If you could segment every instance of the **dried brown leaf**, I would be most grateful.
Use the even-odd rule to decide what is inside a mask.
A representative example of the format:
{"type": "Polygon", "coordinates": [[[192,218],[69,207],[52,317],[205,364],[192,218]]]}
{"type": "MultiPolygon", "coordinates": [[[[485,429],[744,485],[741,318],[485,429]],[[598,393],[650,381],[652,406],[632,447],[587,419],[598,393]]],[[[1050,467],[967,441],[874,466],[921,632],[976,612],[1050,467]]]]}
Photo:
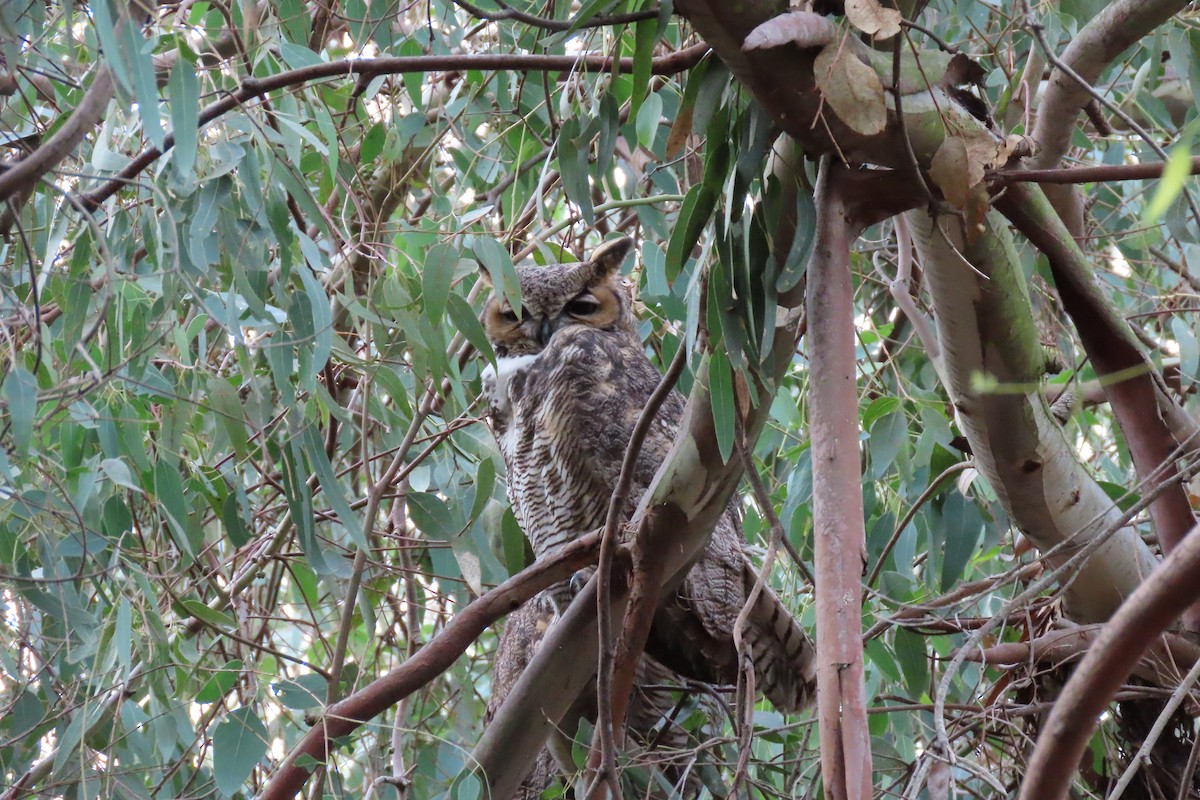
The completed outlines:
{"type": "Polygon", "coordinates": [[[986,75],[986,71],[979,63],[962,53],[956,53],[950,60],[940,82],[944,86],[954,86],[981,85],[986,75]]]}
{"type": "Polygon", "coordinates": [[[1015,158],[1023,158],[1032,155],[1034,143],[1033,138],[1015,134],[1010,134],[998,146],[996,155],[989,167],[995,169],[1002,168],[1015,158]]]}
{"type": "Polygon", "coordinates": [[[814,78],[825,100],[839,120],[858,133],[865,135],[874,135],[884,130],[887,120],[887,110],[882,82],[874,70],[851,53],[849,47],[842,47],[840,42],[831,42],[817,56],[814,63],[814,78]]]}
{"type": "Polygon", "coordinates": [[[966,144],[961,137],[951,136],[946,138],[932,159],[929,171],[929,178],[941,191],[944,198],[952,207],[960,209],[965,207],[969,195],[970,185],[968,174],[968,153],[966,144]]]}
{"type": "Polygon", "coordinates": [[[665,147],[664,156],[667,160],[673,160],[682,154],[688,138],[692,133],[694,106],[688,105],[681,109],[672,124],[665,147]]]}
{"type": "Polygon", "coordinates": [[[987,230],[986,217],[991,205],[991,199],[985,184],[980,183],[970,188],[963,212],[964,231],[968,245],[974,244],[987,230]]]}
{"type": "Polygon", "coordinates": [[[896,35],[900,32],[901,15],[898,9],[883,7],[878,0],[846,0],[844,5],[846,17],[854,27],[878,40],[886,39],[896,35]]]}
{"type": "Polygon", "coordinates": [[[833,39],[834,25],[823,16],[805,11],[790,11],[766,21],[758,26],[749,33],[743,43],[742,48],[747,51],[757,49],[772,48],[791,43],[802,48],[822,47],[833,39]]]}

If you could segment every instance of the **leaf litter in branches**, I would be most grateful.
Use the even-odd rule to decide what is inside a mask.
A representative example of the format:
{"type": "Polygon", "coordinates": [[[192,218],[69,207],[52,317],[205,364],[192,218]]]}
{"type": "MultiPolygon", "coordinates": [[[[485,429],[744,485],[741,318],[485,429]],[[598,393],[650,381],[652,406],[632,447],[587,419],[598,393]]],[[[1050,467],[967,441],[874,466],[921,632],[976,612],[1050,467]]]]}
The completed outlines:
{"type": "Polygon", "coordinates": [[[886,39],[897,35],[900,31],[901,13],[896,9],[883,7],[878,0],[845,0],[845,13],[848,20],[854,27],[878,40],[886,39]]]}
{"type": "Polygon", "coordinates": [[[817,55],[814,65],[814,78],[825,100],[838,118],[855,132],[865,136],[877,134],[884,130],[887,120],[887,111],[882,82],[873,69],[858,58],[839,42],[831,42],[817,55]]]}

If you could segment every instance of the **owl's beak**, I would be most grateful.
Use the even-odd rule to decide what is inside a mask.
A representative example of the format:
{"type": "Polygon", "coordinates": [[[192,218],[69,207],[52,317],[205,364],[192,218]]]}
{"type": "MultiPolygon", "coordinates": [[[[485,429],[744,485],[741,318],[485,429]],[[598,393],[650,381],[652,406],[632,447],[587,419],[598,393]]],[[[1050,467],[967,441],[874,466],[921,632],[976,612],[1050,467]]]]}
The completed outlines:
{"type": "Polygon", "coordinates": [[[538,325],[536,335],[536,340],[542,347],[546,346],[554,331],[553,325],[551,319],[547,316],[543,316],[538,325]]]}

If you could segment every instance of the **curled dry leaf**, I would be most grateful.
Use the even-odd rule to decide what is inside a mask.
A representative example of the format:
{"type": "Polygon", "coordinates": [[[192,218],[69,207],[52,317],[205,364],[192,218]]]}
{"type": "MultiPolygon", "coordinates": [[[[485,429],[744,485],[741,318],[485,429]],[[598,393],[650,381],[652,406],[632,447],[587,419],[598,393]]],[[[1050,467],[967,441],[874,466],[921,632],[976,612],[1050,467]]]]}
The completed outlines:
{"type": "Polygon", "coordinates": [[[849,21],[854,27],[878,40],[886,39],[896,35],[900,32],[901,15],[898,9],[883,7],[878,0],[846,0],[844,7],[846,16],[849,21]]]}
{"type": "Polygon", "coordinates": [[[983,128],[974,130],[969,130],[947,137],[931,161],[929,176],[942,192],[947,202],[955,208],[964,209],[967,204],[967,194],[982,183],[986,172],[1006,165],[1010,159],[1027,154],[1028,144],[1024,137],[1012,135],[1002,140],[983,128]]]}
{"type": "Polygon", "coordinates": [[[823,47],[832,40],[835,28],[833,24],[823,16],[808,11],[790,11],[766,21],[751,31],[743,42],[742,48],[747,51],[757,49],[773,48],[788,44],[793,44],[801,48],[823,47]]]}
{"type": "Polygon", "coordinates": [[[996,151],[996,155],[990,167],[997,169],[1004,167],[1013,159],[1028,157],[1033,154],[1035,141],[1030,137],[1014,134],[1009,134],[1004,141],[999,143],[996,151]]]}
{"type": "Polygon", "coordinates": [[[688,137],[692,134],[694,106],[689,105],[682,108],[673,122],[666,143],[664,155],[667,160],[673,160],[683,153],[688,137]]]}
{"type": "Polygon", "coordinates": [[[873,69],[855,56],[848,47],[842,47],[840,42],[831,42],[817,55],[814,65],[814,77],[825,101],[840,121],[861,135],[874,135],[884,130],[887,120],[887,110],[882,82],[873,69]]]}
{"type": "Polygon", "coordinates": [[[944,87],[957,86],[982,86],[987,73],[979,63],[962,53],[955,53],[950,60],[942,77],[938,83],[944,87]]]}
{"type": "Polygon", "coordinates": [[[930,179],[940,190],[944,198],[952,207],[960,209],[966,205],[971,185],[968,175],[968,153],[966,144],[961,137],[950,136],[945,139],[932,159],[928,173],[930,179]]]}

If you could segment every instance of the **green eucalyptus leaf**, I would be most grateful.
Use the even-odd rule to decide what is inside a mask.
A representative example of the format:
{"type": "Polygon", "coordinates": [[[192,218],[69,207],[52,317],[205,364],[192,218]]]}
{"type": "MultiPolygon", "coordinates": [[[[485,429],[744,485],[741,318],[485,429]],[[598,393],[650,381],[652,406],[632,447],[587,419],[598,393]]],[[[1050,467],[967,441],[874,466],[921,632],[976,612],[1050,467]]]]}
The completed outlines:
{"type": "Polygon", "coordinates": [[[240,789],[253,770],[266,755],[270,740],[266,726],[252,708],[242,707],[230,712],[216,728],[213,734],[213,753],[214,773],[217,787],[225,796],[232,796],[234,792],[240,789]]]}

